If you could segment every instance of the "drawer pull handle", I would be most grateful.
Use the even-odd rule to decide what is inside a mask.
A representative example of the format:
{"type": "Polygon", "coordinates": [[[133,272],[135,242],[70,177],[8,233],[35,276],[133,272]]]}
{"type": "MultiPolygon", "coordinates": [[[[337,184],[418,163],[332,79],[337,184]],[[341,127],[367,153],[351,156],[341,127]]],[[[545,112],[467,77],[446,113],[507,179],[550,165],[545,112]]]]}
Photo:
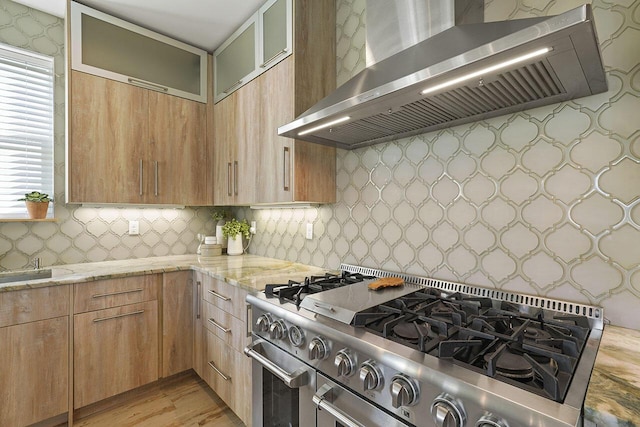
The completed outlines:
{"type": "Polygon", "coordinates": [[[138,292],[142,292],[144,290],[141,288],[137,288],[139,289],[126,290],[109,293],[100,294],[96,294],[92,295],[92,298],[99,298],[111,296],[120,295],[130,293],[138,292]]]}
{"type": "Polygon", "coordinates": [[[151,83],[136,79],[132,78],[128,78],[128,82],[134,85],[143,87],[148,89],[149,88],[156,90],[159,90],[164,92],[168,92],[169,89],[167,87],[151,83]]]}
{"type": "Polygon", "coordinates": [[[133,312],[116,315],[102,318],[99,318],[93,319],[94,324],[95,323],[113,319],[121,318],[123,317],[136,315],[144,313],[144,310],[138,310],[140,311],[135,311],[133,312]]]}
{"type": "Polygon", "coordinates": [[[222,372],[214,365],[212,361],[209,361],[208,364],[212,369],[226,381],[231,381],[231,377],[226,375],[222,372]]]}
{"type": "Polygon", "coordinates": [[[227,297],[220,294],[212,290],[208,290],[209,293],[218,298],[224,301],[229,301],[232,299],[229,297],[227,297]]]}
{"type": "Polygon", "coordinates": [[[213,318],[209,318],[208,320],[211,324],[225,333],[230,333],[231,331],[231,329],[225,327],[217,323],[213,318]]]}
{"type": "Polygon", "coordinates": [[[264,68],[270,63],[280,56],[288,51],[288,48],[283,48],[282,50],[278,52],[270,58],[264,62],[259,66],[262,68],[264,68]]]}

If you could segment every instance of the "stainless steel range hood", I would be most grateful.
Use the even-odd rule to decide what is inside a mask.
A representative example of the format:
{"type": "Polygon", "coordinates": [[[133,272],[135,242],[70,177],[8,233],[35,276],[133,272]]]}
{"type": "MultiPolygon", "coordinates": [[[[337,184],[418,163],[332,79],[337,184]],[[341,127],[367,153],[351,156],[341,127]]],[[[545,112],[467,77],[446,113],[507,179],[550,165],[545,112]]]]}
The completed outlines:
{"type": "MultiPolygon", "coordinates": [[[[428,25],[423,34],[427,38],[401,50],[369,66],[292,122],[279,128],[278,133],[283,136],[351,149],[536,107],[604,92],[607,86],[590,5],[585,5],[556,16],[495,22],[454,25],[460,22],[470,22],[457,18],[456,4],[463,3],[467,12],[477,0],[423,0],[426,6],[411,9],[411,13],[432,11],[436,4],[444,3],[452,5],[449,15],[453,26],[440,32],[428,25]]],[[[367,6],[385,4],[392,8],[405,1],[369,0],[367,6]]],[[[384,22],[396,22],[394,11],[378,12],[384,22]]],[[[395,34],[389,28],[376,34],[395,34]]],[[[373,15],[367,11],[367,27],[372,25],[368,18],[373,15]]],[[[443,21],[430,16],[430,23],[443,21]]],[[[368,56],[374,51],[373,46],[368,46],[368,56]]]]}

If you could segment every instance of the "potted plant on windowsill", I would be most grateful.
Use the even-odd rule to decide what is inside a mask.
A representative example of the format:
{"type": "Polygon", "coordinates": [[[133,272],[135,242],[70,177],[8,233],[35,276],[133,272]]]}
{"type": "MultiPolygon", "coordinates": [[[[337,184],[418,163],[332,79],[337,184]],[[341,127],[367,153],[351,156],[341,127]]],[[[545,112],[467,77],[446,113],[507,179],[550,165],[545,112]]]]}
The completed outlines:
{"type": "Polygon", "coordinates": [[[26,193],[24,198],[19,199],[19,201],[24,201],[30,218],[33,219],[42,219],[46,218],[47,213],[49,205],[53,200],[48,194],[37,192],[39,191],[35,191],[28,193],[26,193]]]}
{"type": "Polygon", "coordinates": [[[234,218],[226,222],[222,227],[223,237],[228,239],[227,244],[227,255],[241,255],[244,251],[242,237],[249,238],[250,234],[250,227],[246,220],[239,221],[234,218]]]}

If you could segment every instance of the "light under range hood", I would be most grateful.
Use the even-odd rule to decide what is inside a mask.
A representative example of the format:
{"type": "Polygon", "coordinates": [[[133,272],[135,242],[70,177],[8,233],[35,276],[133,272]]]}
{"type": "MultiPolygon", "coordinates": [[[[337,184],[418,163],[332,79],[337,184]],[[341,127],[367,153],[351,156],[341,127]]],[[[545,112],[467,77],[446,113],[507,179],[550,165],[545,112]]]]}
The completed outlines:
{"type": "MultiPolygon", "coordinates": [[[[434,35],[429,34],[421,41],[371,65],[290,123],[279,127],[278,134],[288,137],[348,149],[352,149],[523,110],[604,92],[607,85],[590,5],[584,5],[562,14],[550,17],[455,25],[434,35]]],[[[369,45],[369,14],[367,10],[367,41],[369,45]]],[[[391,14],[379,13],[389,23],[391,14]]],[[[381,0],[388,5],[401,2],[381,0]]]]}

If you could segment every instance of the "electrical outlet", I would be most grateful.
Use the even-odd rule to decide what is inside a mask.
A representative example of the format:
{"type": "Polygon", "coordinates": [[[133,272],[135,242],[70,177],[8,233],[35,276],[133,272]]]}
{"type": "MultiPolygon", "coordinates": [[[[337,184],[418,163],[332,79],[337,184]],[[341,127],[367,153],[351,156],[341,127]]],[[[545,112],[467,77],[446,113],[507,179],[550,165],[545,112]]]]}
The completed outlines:
{"type": "Polygon", "coordinates": [[[250,226],[250,233],[252,234],[256,234],[257,230],[257,226],[256,221],[251,221],[250,226]]]}
{"type": "Polygon", "coordinates": [[[139,221],[135,220],[130,220],[129,223],[129,227],[128,234],[131,235],[139,235],[139,221]]]}
{"type": "Polygon", "coordinates": [[[306,226],[306,239],[310,240],[313,239],[313,223],[307,223],[306,226]]]}

